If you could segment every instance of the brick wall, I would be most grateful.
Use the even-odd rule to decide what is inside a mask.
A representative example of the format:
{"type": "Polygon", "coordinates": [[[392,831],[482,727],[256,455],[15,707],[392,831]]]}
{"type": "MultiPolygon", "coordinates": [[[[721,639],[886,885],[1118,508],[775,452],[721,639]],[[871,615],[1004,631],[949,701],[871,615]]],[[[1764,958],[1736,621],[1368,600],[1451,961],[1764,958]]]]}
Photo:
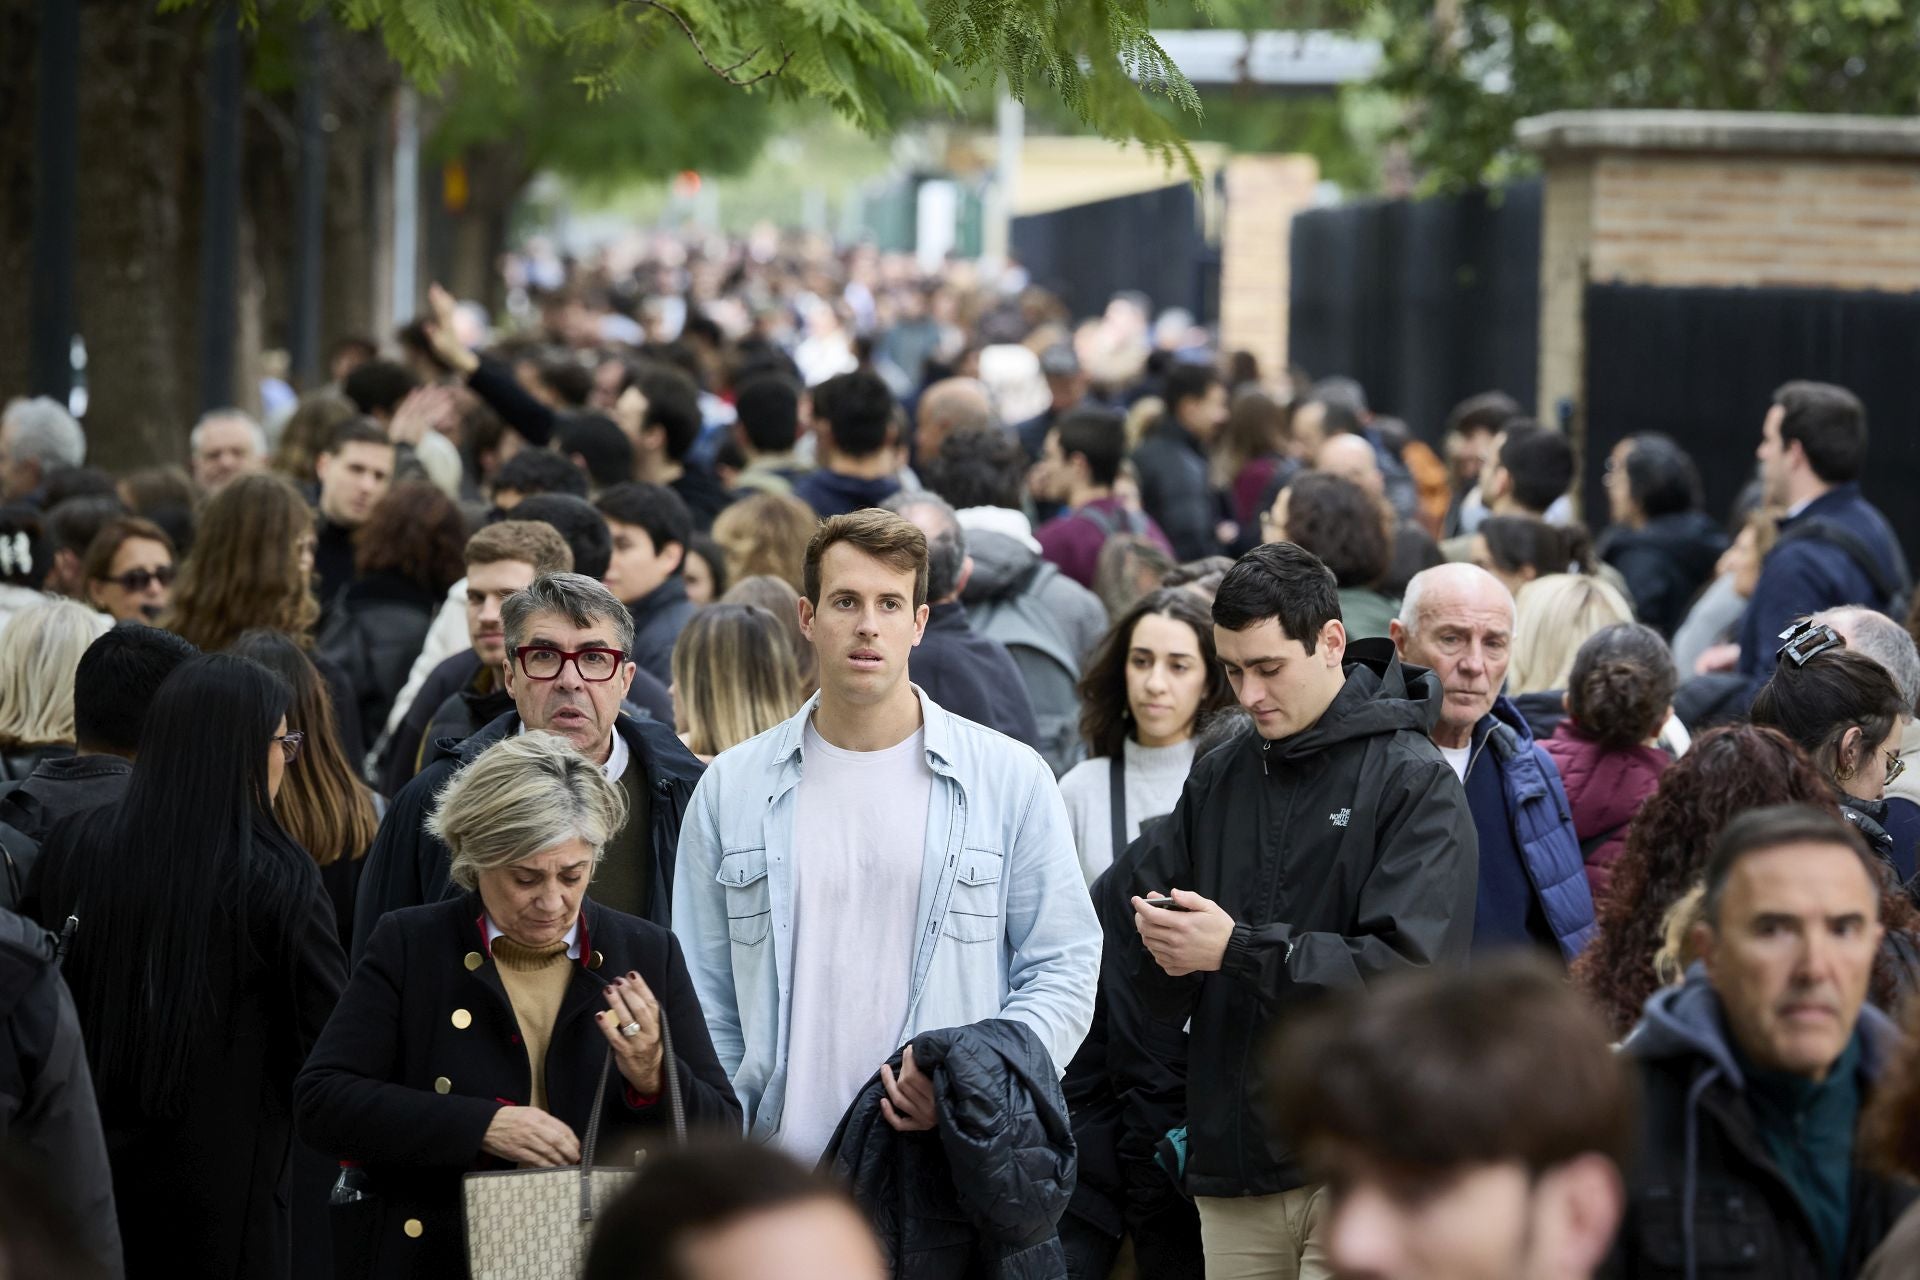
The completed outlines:
{"type": "Polygon", "coordinates": [[[1920,166],[1908,161],[1845,157],[1601,154],[1591,159],[1591,258],[1587,275],[1592,281],[1685,286],[1800,286],[1907,291],[1920,289],[1920,166]]]}
{"type": "Polygon", "coordinates": [[[1270,377],[1286,366],[1290,256],[1290,228],[1294,213],[1311,205],[1319,176],[1318,162],[1308,155],[1234,157],[1225,167],[1226,194],[1221,243],[1220,325],[1222,349],[1252,351],[1264,373],[1270,377]]]}
{"type": "Polygon", "coordinates": [[[1794,287],[1906,293],[1920,291],[1920,121],[1863,117],[1686,111],[1561,112],[1520,122],[1517,141],[1542,153],[1546,173],[1541,278],[1539,417],[1553,423],[1563,402],[1572,407],[1571,430],[1576,448],[1584,445],[1587,351],[1584,299],[1588,283],[1691,287],[1794,287]]]}

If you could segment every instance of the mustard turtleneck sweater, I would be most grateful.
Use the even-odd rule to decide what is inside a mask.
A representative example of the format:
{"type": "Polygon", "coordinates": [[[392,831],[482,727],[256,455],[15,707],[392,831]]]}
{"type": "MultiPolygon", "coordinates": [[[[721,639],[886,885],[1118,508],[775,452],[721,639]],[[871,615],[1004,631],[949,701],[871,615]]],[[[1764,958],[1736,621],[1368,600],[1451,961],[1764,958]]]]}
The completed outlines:
{"type": "Polygon", "coordinates": [[[547,1110],[545,1062],[553,1028],[573,973],[564,939],[541,948],[529,948],[500,935],[493,942],[492,953],[518,1025],[531,1068],[531,1106],[547,1110]]]}

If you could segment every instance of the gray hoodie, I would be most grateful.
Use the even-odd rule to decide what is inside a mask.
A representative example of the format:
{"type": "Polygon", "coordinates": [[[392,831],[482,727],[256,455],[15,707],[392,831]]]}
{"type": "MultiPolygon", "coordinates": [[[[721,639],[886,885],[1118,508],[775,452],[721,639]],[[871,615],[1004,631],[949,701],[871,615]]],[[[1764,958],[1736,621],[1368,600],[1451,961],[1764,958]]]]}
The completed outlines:
{"type": "Polygon", "coordinates": [[[1079,703],[1076,686],[1084,664],[1110,624],[1104,607],[1093,593],[1066,576],[1027,545],[1006,534],[970,528],[966,543],[975,568],[962,595],[974,631],[1006,645],[1026,682],[1039,735],[1038,749],[1058,777],[1084,755],[1078,732],[1079,703]]]}

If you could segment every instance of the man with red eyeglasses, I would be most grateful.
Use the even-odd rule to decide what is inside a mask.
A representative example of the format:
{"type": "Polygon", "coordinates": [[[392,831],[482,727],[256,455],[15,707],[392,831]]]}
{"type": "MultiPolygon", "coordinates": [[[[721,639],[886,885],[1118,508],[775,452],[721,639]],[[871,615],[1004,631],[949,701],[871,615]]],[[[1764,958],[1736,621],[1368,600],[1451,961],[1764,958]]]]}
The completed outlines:
{"type": "Polygon", "coordinates": [[[683,813],[704,768],[666,724],[622,713],[621,698],[634,674],[632,616],[602,583],[575,573],[549,573],[506,599],[501,611],[506,650],[505,685],[515,707],[452,749],[441,749],[393,799],[366,861],[357,894],[353,952],[357,959],[380,916],[389,911],[440,900],[450,894],[450,851],[423,828],[436,796],[456,770],[505,737],[531,730],[551,732],[566,738],[626,791],[629,817],[609,843],[589,893],[602,905],[668,926],[671,874],[683,813]]]}

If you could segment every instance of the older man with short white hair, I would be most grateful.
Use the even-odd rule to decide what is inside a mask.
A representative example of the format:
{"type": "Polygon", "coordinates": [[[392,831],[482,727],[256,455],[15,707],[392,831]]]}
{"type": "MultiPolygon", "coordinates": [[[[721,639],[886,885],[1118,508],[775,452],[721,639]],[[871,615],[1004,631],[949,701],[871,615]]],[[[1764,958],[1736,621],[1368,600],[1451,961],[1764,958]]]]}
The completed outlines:
{"type": "Polygon", "coordinates": [[[63,405],[45,396],[31,399],[19,398],[11,401],[0,415],[0,502],[41,506],[39,497],[50,475],[63,468],[82,466],[86,455],[86,441],[83,429],[63,405]]]}
{"type": "Polygon", "coordinates": [[[1899,739],[1898,756],[1904,766],[1899,777],[1889,782],[1885,794],[1886,814],[1878,820],[1894,838],[1895,867],[1903,880],[1911,880],[1920,869],[1920,767],[1920,721],[1913,714],[1920,705],[1920,649],[1905,627],[1878,611],[1862,605],[1847,605],[1812,615],[1811,621],[1829,626],[1845,640],[1848,647],[1880,664],[1888,672],[1909,712],[1899,739]]]}
{"type": "Polygon", "coordinates": [[[1443,688],[1441,715],[1429,735],[1464,783],[1479,839],[1479,869],[1473,942],[1475,952],[1528,944],[1555,952],[1569,965],[1593,935],[1595,914],[1569,804],[1555,764],[1534,739],[1524,717],[1502,692],[1512,651],[1517,615],[1511,595],[1495,577],[1476,566],[1456,563],[1427,569],[1411,579],[1389,633],[1403,662],[1431,669],[1443,688]]]}
{"type": "Polygon", "coordinates": [[[194,479],[209,496],[239,476],[264,470],[268,459],[268,446],[264,429],[249,415],[236,407],[212,410],[203,415],[192,429],[190,440],[194,479]]]}

